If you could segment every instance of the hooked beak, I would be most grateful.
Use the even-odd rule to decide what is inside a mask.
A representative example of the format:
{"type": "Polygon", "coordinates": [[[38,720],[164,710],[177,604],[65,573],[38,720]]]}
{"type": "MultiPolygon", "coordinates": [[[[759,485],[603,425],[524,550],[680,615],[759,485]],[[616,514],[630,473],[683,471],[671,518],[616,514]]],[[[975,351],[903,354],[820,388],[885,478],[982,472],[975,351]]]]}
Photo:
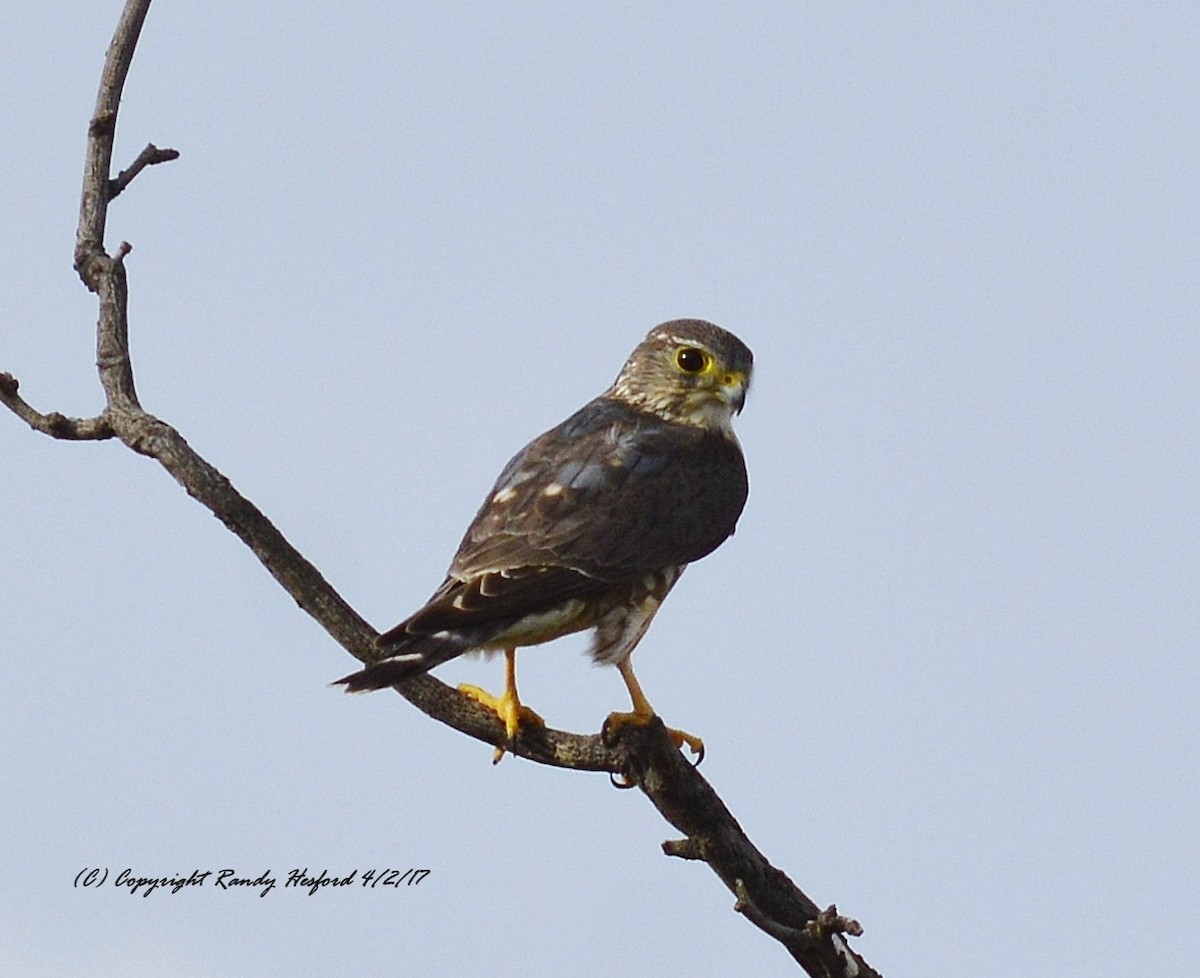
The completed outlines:
{"type": "Polygon", "coordinates": [[[750,380],[745,372],[738,371],[726,374],[719,388],[719,395],[732,409],[735,414],[740,414],[744,406],[750,380]]]}

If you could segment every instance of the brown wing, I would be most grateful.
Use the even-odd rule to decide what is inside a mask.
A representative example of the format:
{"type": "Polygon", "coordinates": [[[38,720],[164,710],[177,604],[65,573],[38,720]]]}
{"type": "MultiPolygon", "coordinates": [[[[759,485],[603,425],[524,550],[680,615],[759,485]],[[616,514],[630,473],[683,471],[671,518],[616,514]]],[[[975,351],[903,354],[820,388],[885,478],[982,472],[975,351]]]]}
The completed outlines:
{"type": "Polygon", "coordinates": [[[608,581],[621,581],[653,569],[684,564],[708,554],[732,533],[747,497],[748,483],[740,449],[729,437],[692,426],[670,424],[602,396],[530,444],[510,462],[467,531],[449,571],[451,577],[466,579],[485,573],[534,567],[559,568],[608,581]]]}
{"type": "Polygon", "coordinates": [[[661,568],[681,566],[707,555],[732,533],[747,497],[748,483],[740,449],[732,439],[699,428],[670,424],[602,396],[529,444],[505,468],[465,534],[445,580],[423,608],[379,639],[384,647],[409,642],[413,636],[449,633],[472,646],[483,644],[523,617],[550,611],[573,599],[590,599],[661,568]]]}

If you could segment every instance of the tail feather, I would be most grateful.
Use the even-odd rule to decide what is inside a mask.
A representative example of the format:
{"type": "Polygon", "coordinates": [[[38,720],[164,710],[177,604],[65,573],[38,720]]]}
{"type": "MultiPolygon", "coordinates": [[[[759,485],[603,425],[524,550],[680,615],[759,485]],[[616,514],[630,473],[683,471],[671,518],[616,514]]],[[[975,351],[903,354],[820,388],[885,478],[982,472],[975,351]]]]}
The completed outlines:
{"type": "Polygon", "coordinates": [[[410,640],[399,646],[381,641],[388,636],[381,636],[376,645],[382,647],[388,654],[358,671],[334,681],[333,685],[343,685],[350,694],[390,687],[403,680],[425,672],[467,651],[472,645],[462,637],[451,634],[436,637],[428,636],[407,636],[410,640]]]}

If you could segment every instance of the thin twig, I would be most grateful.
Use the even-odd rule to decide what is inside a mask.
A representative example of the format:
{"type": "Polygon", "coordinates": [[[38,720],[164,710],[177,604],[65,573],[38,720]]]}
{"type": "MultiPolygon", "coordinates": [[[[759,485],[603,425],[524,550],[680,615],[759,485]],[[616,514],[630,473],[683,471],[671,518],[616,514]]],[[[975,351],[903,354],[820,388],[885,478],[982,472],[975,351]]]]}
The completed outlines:
{"type": "Polygon", "coordinates": [[[780,923],[766,914],[754,903],[742,879],[735,880],[736,903],[733,908],[766,933],[784,945],[798,962],[803,963],[817,955],[828,978],[861,978],[864,974],[860,962],[840,936],[844,934],[859,936],[863,931],[857,921],[838,915],[836,906],[830,906],[802,928],[791,927],[780,923]],[[837,970],[830,970],[831,955],[837,959],[837,970]]]}
{"type": "Polygon", "coordinates": [[[85,285],[93,292],[97,291],[97,277],[102,270],[104,253],[103,241],[109,200],[109,181],[117,117],[125,81],[151,0],[127,0],[106,54],[93,115],[88,128],[88,137],[75,250],[75,267],[85,285]]]}
{"type": "Polygon", "coordinates": [[[110,202],[120,194],[145,167],[171,161],[177,159],[180,155],[177,150],[166,148],[160,149],[151,143],[146,146],[130,166],[126,169],[121,171],[116,178],[109,181],[108,186],[108,198],[110,202]]]}
{"type": "Polygon", "coordinates": [[[704,861],[705,857],[702,844],[698,840],[690,838],[664,841],[661,846],[664,854],[685,860],[704,861]]]}
{"type": "Polygon", "coordinates": [[[37,411],[19,396],[19,381],[9,373],[0,373],[0,401],[35,430],[55,438],[67,440],[102,440],[114,438],[115,433],[103,415],[85,419],[68,417],[57,412],[45,414],[37,411]]]}
{"type": "Polygon", "coordinates": [[[735,882],[734,892],[737,898],[733,908],[765,932],[791,949],[808,948],[815,941],[808,934],[806,929],[798,929],[781,924],[775,921],[761,911],[750,896],[743,880],[739,878],[735,882]]]}

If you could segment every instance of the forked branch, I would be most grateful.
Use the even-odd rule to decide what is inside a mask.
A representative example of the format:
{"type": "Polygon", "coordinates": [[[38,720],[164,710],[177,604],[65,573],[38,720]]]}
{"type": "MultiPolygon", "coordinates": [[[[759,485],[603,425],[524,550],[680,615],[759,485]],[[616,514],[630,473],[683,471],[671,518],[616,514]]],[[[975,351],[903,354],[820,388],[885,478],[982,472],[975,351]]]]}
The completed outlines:
{"type": "MultiPolygon", "coordinates": [[[[131,449],[158,461],[192,497],[205,506],[248,546],[285,590],[346,650],[362,662],[373,661],[375,632],[251,502],[239,493],[224,475],[195,452],[175,428],[144,410],[135,390],[128,335],[128,293],[125,261],[131,247],[123,242],[111,256],[103,246],[109,204],[145,167],[177,158],[178,152],[149,145],[117,178],[110,177],[117,116],[122,90],[151,0],[127,0],[105,60],[94,115],[90,122],[74,262],[84,284],[98,296],[97,365],[106,405],[97,417],[82,419],[34,410],[21,398],[16,378],[0,373],[0,400],[33,429],[56,438],[74,440],[119,439],[131,449]]],[[[831,910],[822,911],[755,848],[713,789],[673,745],[660,721],[643,728],[627,728],[613,744],[593,736],[532,727],[523,729],[511,752],[539,763],[578,770],[606,772],[638,786],[686,839],[663,844],[667,854],[705,861],[737,897],[736,909],[782,944],[810,975],[870,978],[878,974],[849,949],[840,935],[856,933],[857,925],[831,910]]],[[[463,733],[496,747],[504,743],[505,731],[496,714],[426,674],[403,682],[395,690],[424,713],[463,733]]]]}

